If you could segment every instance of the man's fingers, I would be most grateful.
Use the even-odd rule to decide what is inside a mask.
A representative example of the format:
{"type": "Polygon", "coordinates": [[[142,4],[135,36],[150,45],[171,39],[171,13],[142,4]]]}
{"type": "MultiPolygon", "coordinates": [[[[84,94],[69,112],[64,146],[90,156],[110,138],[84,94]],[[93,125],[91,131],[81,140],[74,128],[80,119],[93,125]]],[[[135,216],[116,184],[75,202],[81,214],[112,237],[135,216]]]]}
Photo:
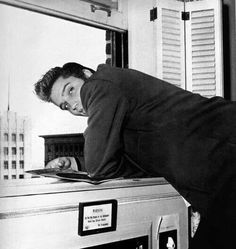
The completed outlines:
{"type": "Polygon", "coordinates": [[[65,157],[61,157],[57,158],[52,160],[53,161],[48,162],[48,165],[47,163],[46,168],[53,168],[66,169],[70,168],[71,164],[71,162],[69,158],[65,157]]]}
{"type": "Polygon", "coordinates": [[[61,168],[59,167],[63,166],[63,162],[58,159],[60,158],[55,158],[57,159],[54,159],[47,163],[46,168],[61,168]]]}
{"type": "Polygon", "coordinates": [[[57,164],[57,168],[58,166],[61,170],[65,165],[65,161],[61,158],[59,158],[57,164]]]}
{"type": "Polygon", "coordinates": [[[68,169],[70,167],[71,163],[70,159],[66,157],[61,157],[63,158],[59,158],[58,165],[59,168],[62,169],[68,169]]]}
{"type": "Polygon", "coordinates": [[[64,160],[64,167],[63,165],[64,169],[66,169],[70,168],[71,164],[71,162],[69,158],[65,157],[64,160]]]}

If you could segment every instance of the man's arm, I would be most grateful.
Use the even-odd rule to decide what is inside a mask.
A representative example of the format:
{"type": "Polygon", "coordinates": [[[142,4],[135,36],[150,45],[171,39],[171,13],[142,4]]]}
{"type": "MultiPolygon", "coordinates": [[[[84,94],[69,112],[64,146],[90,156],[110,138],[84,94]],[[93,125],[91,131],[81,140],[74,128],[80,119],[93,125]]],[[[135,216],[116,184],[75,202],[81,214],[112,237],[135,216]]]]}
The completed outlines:
{"type": "Polygon", "coordinates": [[[87,83],[85,91],[87,91],[84,102],[86,103],[85,108],[89,116],[88,121],[88,126],[84,134],[85,138],[84,154],[85,160],[85,166],[86,170],[92,178],[109,178],[132,175],[131,169],[124,162],[125,160],[123,154],[123,143],[122,139],[124,122],[128,111],[128,102],[124,96],[123,96],[118,88],[115,88],[111,82],[105,81],[99,82],[94,80],[94,81],[87,83]]]}

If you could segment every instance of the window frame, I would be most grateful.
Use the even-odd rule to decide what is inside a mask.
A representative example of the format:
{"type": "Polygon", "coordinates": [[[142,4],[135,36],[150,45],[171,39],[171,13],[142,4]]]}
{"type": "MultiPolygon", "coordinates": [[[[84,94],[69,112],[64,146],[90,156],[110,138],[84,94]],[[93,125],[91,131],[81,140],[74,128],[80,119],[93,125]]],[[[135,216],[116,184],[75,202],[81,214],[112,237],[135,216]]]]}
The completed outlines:
{"type": "MultiPolygon", "coordinates": [[[[124,19],[124,14],[121,10],[121,8],[115,9],[111,9],[111,16],[108,17],[107,13],[103,11],[98,11],[92,12],[91,7],[92,1],[90,2],[81,0],[79,1],[68,2],[63,0],[53,1],[48,1],[26,0],[23,2],[19,0],[0,0],[0,4],[14,7],[61,19],[96,28],[102,29],[110,33],[110,51],[111,59],[110,63],[105,62],[113,66],[122,67],[128,67],[128,35],[127,31],[128,29],[127,18],[124,19]],[[84,15],[87,13],[88,15],[85,19],[84,15]],[[73,5],[73,9],[72,9],[70,5],[73,5]]],[[[7,157],[11,154],[14,156],[19,155],[22,159],[25,155],[24,147],[20,146],[16,151],[16,153],[12,154],[9,148],[6,146],[6,153],[4,150],[4,156],[7,157]]],[[[22,133],[19,133],[19,138],[17,133],[13,142],[12,135],[8,134],[8,141],[10,140],[14,143],[18,141],[18,137],[20,142],[24,142],[26,136],[22,133]],[[23,140],[21,139],[21,135],[23,135],[23,140]]],[[[126,11],[127,5],[126,0],[118,0],[119,4],[121,3],[121,7],[126,11]]]]}
{"type": "Polygon", "coordinates": [[[67,1],[63,0],[51,1],[25,0],[24,1],[17,0],[1,0],[0,3],[9,5],[20,8],[55,17],[70,21],[76,22],[82,24],[99,28],[121,32],[125,32],[128,28],[128,24],[127,20],[123,18],[123,13],[121,7],[125,9],[127,4],[125,0],[118,0],[118,9],[114,8],[111,6],[105,6],[105,11],[98,10],[99,7],[104,7],[104,4],[99,4],[98,2],[79,0],[75,0],[67,1]],[[96,10],[92,11],[94,5],[96,10]],[[73,5],[73,8],[70,7],[73,5]],[[110,15],[107,14],[110,12],[110,15]]]}

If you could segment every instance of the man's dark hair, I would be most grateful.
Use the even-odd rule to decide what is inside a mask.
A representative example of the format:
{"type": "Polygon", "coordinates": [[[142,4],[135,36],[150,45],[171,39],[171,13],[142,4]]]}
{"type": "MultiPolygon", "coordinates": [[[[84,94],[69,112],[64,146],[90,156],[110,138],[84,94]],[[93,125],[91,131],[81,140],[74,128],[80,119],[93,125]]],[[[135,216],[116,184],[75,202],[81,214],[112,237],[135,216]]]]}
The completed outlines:
{"type": "Polygon", "coordinates": [[[34,85],[34,89],[37,96],[42,100],[47,102],[51,102],[50,96],[51,94],[51,90],[54,83],[59,77],[67,78],[71,76],[72,76],[86,80],[86,79],[85,75],[83,71],[85,69],[90,70],[93,74],[94,72],[95,71],[91,69],[74,62],[70,62],[65,64],[61,67],[56,67],[52,68],[34,85]]]}

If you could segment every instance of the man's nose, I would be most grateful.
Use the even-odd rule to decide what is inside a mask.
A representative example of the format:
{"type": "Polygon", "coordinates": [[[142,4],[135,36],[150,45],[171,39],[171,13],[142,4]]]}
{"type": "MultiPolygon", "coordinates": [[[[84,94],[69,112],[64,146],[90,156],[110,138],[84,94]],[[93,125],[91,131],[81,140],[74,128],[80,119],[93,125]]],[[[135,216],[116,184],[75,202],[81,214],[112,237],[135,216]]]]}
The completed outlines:
{"type": "Polygon", "coordinates": [[[77,109],[77,103],[74,103],[70,105],[70,106],[73,111],[77,109]]]}

